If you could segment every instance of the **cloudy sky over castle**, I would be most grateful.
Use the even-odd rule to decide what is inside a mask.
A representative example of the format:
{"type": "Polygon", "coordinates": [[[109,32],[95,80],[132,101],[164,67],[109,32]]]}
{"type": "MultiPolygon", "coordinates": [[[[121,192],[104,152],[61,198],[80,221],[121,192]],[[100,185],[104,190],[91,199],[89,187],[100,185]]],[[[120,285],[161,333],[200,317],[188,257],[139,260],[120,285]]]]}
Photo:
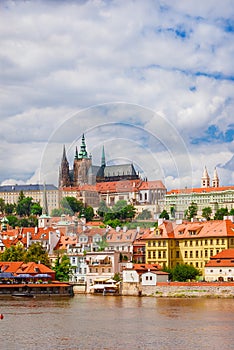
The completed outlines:
{"type": "Polygon", "coordinates": [[[73,158],[75,145],[79,147],[81,136],[85,132],[87,148],[93,155],[93,164],[100,165],[102,144],[105,146],[107,163],[134,162],[143,175],[151,180],[162,179],[169,189],[184,186],[199,186],[205,164],[212,178],[214,166],[217,166],[222,185],[233,185],[234,181],[234,121],[234,9],[232,0],[187,0],[110,1],[98,0],[94,1],[56,0],[12,1],[0,0],[0,93],[1,105],[0,151],[1,183],[35,183],[44,181],[57,184],[58,168],[61,159],[63,143],[66,147],[69,159],[73,158]]]}

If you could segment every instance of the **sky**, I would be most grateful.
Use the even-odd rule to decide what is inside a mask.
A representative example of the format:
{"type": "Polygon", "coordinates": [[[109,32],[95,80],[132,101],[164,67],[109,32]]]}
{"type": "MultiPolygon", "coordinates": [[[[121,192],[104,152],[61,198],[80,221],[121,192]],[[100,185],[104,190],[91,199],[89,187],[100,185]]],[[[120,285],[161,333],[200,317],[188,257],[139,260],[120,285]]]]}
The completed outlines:
{"type": "Polygon", "coordinates": [[[168,189],[200,186],[200,181],[205,165],[211,178],[216,166],[222,186],[234,185],[234,10],[233,0],[172,0],[112,0],[95,0],[91,1],[61,0],[0,0],[0,174],[0,184],[49,183],[58,184],[58,169],[61,161],[63,145],[66,146],[68,160],[72,166],[75,148],[80,146],[82,134],[85,134],[87,149],[92,155],[93,165],[101,165],[101,150],[104,145],[107,164],[133,163],[143,178],[150,180],[162,180],[168,189]]]}

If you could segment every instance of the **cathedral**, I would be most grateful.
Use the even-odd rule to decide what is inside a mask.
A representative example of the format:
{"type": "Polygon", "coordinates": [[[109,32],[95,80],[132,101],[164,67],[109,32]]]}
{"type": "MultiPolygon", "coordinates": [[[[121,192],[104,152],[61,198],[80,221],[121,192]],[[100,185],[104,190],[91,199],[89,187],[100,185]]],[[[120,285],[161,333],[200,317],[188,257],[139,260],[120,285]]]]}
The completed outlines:
{"type": "Polygon", "coordinates": [[[65,146],[64,145],[62,158],[59,170],[59,187],[77,187],[82,186],[86,184],[90,184],[92,185],[98,182],[108,182],[113,181],[132,180],[139,179],[139,175],[134,168],[133,164],[113,165],[106,165],[104,146],[102,150],[101,164],[98,166],[92,164],[92,155],[87,153],[84,134],[83,134],[80,148],[80,152],[76,146],[74,158],[73,167],[74,168],[70,168],[69,163],[67,159],[65,146]]]}

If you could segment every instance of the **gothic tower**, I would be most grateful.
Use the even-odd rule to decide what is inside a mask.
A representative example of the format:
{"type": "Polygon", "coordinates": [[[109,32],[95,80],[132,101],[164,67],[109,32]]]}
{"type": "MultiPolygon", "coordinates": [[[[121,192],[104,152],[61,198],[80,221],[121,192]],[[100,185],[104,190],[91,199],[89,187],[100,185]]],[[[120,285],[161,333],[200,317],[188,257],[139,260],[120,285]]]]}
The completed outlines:
{"type": "Polygon", "coordinates": [[[88,184],[88,171],[89,169],[92,165],[92,158],[90,154],[89,156],[86,149],[85,138],[83,133],[82,137],[82,141],[79,153],[78,152],[77,148],[76,148],[74,161],[73,168],[73,186],[77,186],[81,185],[88,184]]]}
{"type": "Polygon", "coordinates": [[[219,187],[219,179],[216,167],[215,166],[214,173],[212,183],[212,187],[216,187],[215,188],[219,187]]]}
{"type": "Polygon", "coordinates": [[[64,144],[63,150],[63,154],[59,171],[59,187],[67,187],[71,185],[71,183],[69,173],[69,164],[67,160],[65,146],[64,144]]]}
{"type": "Polygon", "coordinates": [[[201,179],[201,188],[206,188],[210,187],[210,178],[207,171],[207,168],[205,167],[202,178],[201,179]]]}

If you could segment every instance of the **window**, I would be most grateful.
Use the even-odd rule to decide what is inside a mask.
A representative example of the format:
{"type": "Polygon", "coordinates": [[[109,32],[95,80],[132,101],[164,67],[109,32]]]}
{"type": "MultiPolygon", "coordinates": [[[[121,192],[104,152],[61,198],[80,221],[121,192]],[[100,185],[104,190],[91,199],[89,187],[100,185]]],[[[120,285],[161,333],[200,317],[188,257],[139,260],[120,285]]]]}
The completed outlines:
{"type": "Polygon", "coordinates": [[[188,256],[187,251],[184,252],[184,257],[187,258],[188,256]]]}
{"type": "Polygon", "coordinates": [[[176,247],[180,246],[179,245],[179,241],[177,239],[176,243],[176,247]]]}
{"type": "Polygon", "coordinates": [[[149,240],[148,244],[149,248],[151,246],[151,242],[149,240]]]}
{"type": "Polygon", "coordinates": [[[208,252],[209,251],[205,250],[205,257],[208,257],[208,252]]]}
{"type": "Polygon", "coordinates": [[[149,250],[148,254],[148,258],[151,259],[151,252],[149,250]]]}
{"type": "Polygon", "coordinates": [[[193,251],[190,251],[190,258],[193,258],[193,251]]]}
{"type": "Polygon", "coordinates": [[[163,251],[163,258],[166,258],[166,251],[163,251]]]}
{"type": "Polygon", "coordinates": [[[199,267],[199,265],[197,261],[196,263],[196,267],[199,267]]]}
{"type": "Polygon", "coordinates": [[[207,245],[207,240],[205,240],[205,245],[207,245]]]}
{"type": "Polygon", "coordinates": [[[180,256],[179,251],[176,251],[176,258],[179,258],[180,256]]]}
{"type": "Polygon", "coordinates": [[[187,246],[187,241],[185,241],[184,244],[184,246],[187,246]]]}
{"type": "Polygon", "coordinates": [[[158,258],[161,259],[161,251],[158,251],[158,258]]]}
{"type": "Polygon", "coordinates": [[[219,245],[219,239],[217,239],[216,242],[217,245],[219,245]]]}
{"type": "Polygon", "coordinates": [[[153,258],[156,258],[156,253],[157,252],[153,251],[153,258]]]}
{"type": "Polygon", "coordinates": [[[213,250],[211,248],[210,252],[210,256],[213,256],[213,250]]]}
{"type": "Polygon", "coordinates": [[[193,242],[194,241],[190,240],[190,246],[193,246],[193,242]]]}
{"type": "Polygon", "coordinates": [[[199,258],[199,251],[196,251],[196,258],[199,258]]]}
{"type": "Polygon", "coordinates": [[[196,246],[200,245],[199,244],[199,241],[197,239],[196,241],[196,246]]]}
{"type": "Polygon", "coordinates": [[[213,239],[210,240],[210,245],[213,245],[213,239]]]}

